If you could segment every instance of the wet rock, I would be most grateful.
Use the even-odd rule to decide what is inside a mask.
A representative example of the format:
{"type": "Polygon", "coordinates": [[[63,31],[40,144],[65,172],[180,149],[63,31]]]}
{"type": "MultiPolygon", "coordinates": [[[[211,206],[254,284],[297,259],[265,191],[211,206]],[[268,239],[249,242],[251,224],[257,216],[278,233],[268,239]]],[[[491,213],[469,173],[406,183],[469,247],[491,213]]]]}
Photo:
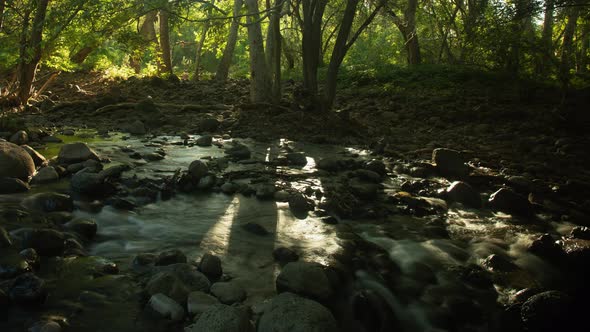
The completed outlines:
{"type": "Polygon", "coordinates": [[[573,238],[566,238],[560,241],[561,246],[567,260],[567,261],[572,268],[578,269],[582,271],[587,271],[587,265],[590,260],[590,240],[579,239],[573,238]]]}
{"type": "Polygon", "coordinates": [[[36,250],[39,255],[46,256],[57,256],[63,253],[65,244],[64,243],[65,237],[61,232],[51,229],[43,229],[21,228],[12,232],[12,236],[16,239],[18,238],[20,243],[20,248],[32,248],[36,250]]]}
{"type": "Polygon", "coordinates": [[[327,171],[332,172],[336,172],[342,169],[344,165],[343,166],[344,162],[340,159],[333,157],[326,157],[328,158],[323,158],[318,161],[316,166],[318,169],[327,171]]]}
{"type": "Polygon", "coordinates": [[[295,166],[303,166],[307,165],[307,159],[305,155],[305,154],[297,152],[286,153],[286,158],[289,164],[295,166]]]}
{"type": "Polygon", "coordinates": [[[564,293],[557,291],[547,291],[532,296],[522,305],[521,312],[521,318],[525,328],[529,331],[547,332],[552,331],[569,331],[576,326],[571,313],[572,309],[572,301],[571,297],[564,293]]]}
{"type": "Polygon", "coordinates": [[[270,304],[261,317],[258,326],[258,332],[334,332],[338,331],[338,326],[335,319],[329,310],[317,302],[303,298],[291,293],[282,293],[272,299],[270,304]]]}
{"type": "Polygon", "coordinates": [[[307,216],[309,211],[313,210],[313,204],[302,195],[304,194],[297,192],[290,195],[288,202],[289,202],[289,207],[294,216],[300,219],[305,219],[307,216]]]}
{"type": "Polygon", "coordinates": [[[224,194],[231,195],[232,195],[239,189],[237,184],[230,182],[226,182],[221,186],[221,190],[224,194]]]}
{"type": "Polygon", "coordinates": [[[333,216],[325,216],[321,218],[320,219],[323,223],[331,225],[335,225],[339,223],[339,221],[337,217],[333,216]]]}
{"type": "Polygon", "coordinates": [[[529,179],[523,176],[511,176],[507,179],[507,183],[513,188],[517,191],[524,194],[529,194],[534,186],[533,182],[529,179]]]}
{"type": "Polygon", "coordinates": [[[71,129],[66,129],[61,132],[61,133],[66,136],[71,136],[75,135],[75,130],[71,129]]]}
{"type": "Polygon", "coordinates": [[[162,293],[180,303],[186,303],[187,298],[189,293],[195,291],[201,291],[208,292],[211,284],[205,275],[197,271],[194,267],[187,264],[172,264],[164,267],[162,271],[152,276],[147,283],[146,287],[146,291],[151,295],[162,293]]]}
{"type": "Polygon", "coordinates": [[[154,102],[152,98],[150,97],[151,98],[147,98],[143,99],[137,103],[135,109],[140,112],[145,113],[151,113],[152,116],[160,112],[159,108],[157,106],[154,102]]]}
{"type": "Polygon", "coordinates": [[[4,177],[17,178],[25,181],[35,173],[35,164],[33,160],[26,150],[19,146],[8,142],[0,142],[0,178],[4,177]]]}
{"type": "Polygon", "coordinates": [[[214,175],[207,175],[200,179],[197,185],[197,189],[201,190],[205,190],[210,189],[216,185],[217,179],[214,175]]]}
{"type": "Polygon", "coordinates": [[[32,181],[35,183],[47,183],[56,181],[60,178],[57,172],[54,167],[50,166],[48,166],[40,169],[37,173],[33,178],[32,181]]]}
{"type": "Polygon", "coordinates": [[[221,303],[229,305],[236,303],[241,302],[246,299],[247,295],[245,290],[240,286],[233,282],[218,282],[211,285],[211,292],[221,303]]]}
{"type": "Polygon", "coordinates": [[[186,255],[181,251],[177,249],[171,249],[162,252],[156,257],[155,262],[155,266],[164,266],[179,263],[186,263],[187,259],[186,255]]]}
{"type": "Polygon", "coordinates": [[[361,169],[353,172],[352,171],[352,176],[361,179],[361,180],[373,183],[381,183],[382,179],[380,174],[369,170],[361,169]]]}
{"type": "Polygon", "coordinates": [[[12,248],[0,248],[0,279],[6,279],[13,278],[24,273],[31,272],[32,267],[23,257],[19,255],[17,251],[12,248]]]}
{"type": "Polygon", "coordinates": [[[10,298],[1,288],[0,291],[0,310],[4,310],[7,309],[10,303],[10,298]]]}
{"type": "Polygon", "coordinates": [[[198,180],[204,177],[208,172],[208,166],[203,162],[199,160],[194,160],[189,166],[188,172],[191,177],[196,180],[198,180]]]}
{"type": "Polygon", "coordinates": [[[29,138],[28,134],[24,130],[20,130],[12,135],[9,140],[9,142],[10,142],[17,145],[21,145],[26,144],[29,142],[29,138]]]}
{"type": "Polygon", "coordinates": [[[384,176],[387,174],[387,170],[385,164],[380,160],[374,159],[365,163],[363,167],[365,169],[376,173],[382,176],[384,176]]]}
{"type": "Polygon", "coordinates": [[[357,197],[364,200],[371,200],[377,197],[380,187],[378,184],[372,183],[368,183],[358,178],[353,178],[349,180],[348,184],[350,188],[352,193],[357,197]]]}
{"type": "Polygon", "coordinates": [[[240,143],[235,142],[230,148],[225,148],[225,153],[231,158],[235,160],[245,160],[250,158],[251,157],[251,153],[250,149],[246,146],[240,143]]]}
{"type": "Polygon", "coordinates": [[[201,314],[196,322],[185,329],[185,332],[199,332],[203,331],[214,332],[250,332],[254,330],[250,322],[248,312],[242,308],[219,304],[209,308],[201,314]]]}
{"type": "Polygon", "coordinates": [[[134,202],[127,199],[116,197],[112,197],[105,202],[109,205],[110,205],[116,209],[129,211],[133,210],[138,207],[137,206],[134,202]]]}
{"type": "Polygon", "coordinates": [[[209,135],[202,135],[204,136],[200,136],[196,141],[196,145],[199,146],[204,147],[208,147],[212,145],[213,138],[209,135]]]}
{"type": "Polygon", "coordinates": [[[169,319],[173,321],[180,321],[184,319],[185,313],[183,307],[178,304],[177,302],[172,299],[161,293],[159,293],[151,296],[151,297],[148,303],[148,306],[163,317],[169,319]]]}
{"type": "Polygon", "coordinates": [[[297,261],[299,259],[299,255],[294,251],[288,248],[284,247],[279,247],[273,250],[273,256],[274,260],[282,264],[286,264],[288,263],[297,261]]]}
{"type": "Polygon", "coordinates": [[[489,199],[488,204],[492,209],[501,211],[507,213],[516,215],[527,216],[532,216],[534,213],[531,205],[527,198],[511,190],[506,188],[502,188],[491,195],[489,199]]]}
{"type": "Polygon", "coordinates": [[[589,227],[581,226],[577,226],[572,229],[572,230],[570,234],[570,237],[577,239],[579,239],[590,240],[590,229],[589,227]]]}
{"type": "Polygon", "coordinates": [[[98,174],[80,171],[72,176],[70,184],[72,191],[80,194],[84,194],[92,196],[100,196],[106,194],[107,188],[105,185],[104,179],[99,176],[98,174]]]}
{"type": "Polygon", "coordinates": [[[278,292],[290,292],[322,301],[329,299],[333,293],[332,287],[322,265],[316,263],[304,262],[292,262],[285,265],[276,279],[276,288],[278,292]]]}
{"type": "Polygon", "coordinates": [[[47,162],[45,157],[31,147],[27,145],[22,145],[21,147],[30,155],[33,160],[36,167],[40,167],[46,164],[47,162]]]}
{"type": "Polygon", "coordinates": [[[278,190],[280,191],[276,191],[274,195],[274,200],[278,202],[288,202],[291,195],[290,194],[290,193],[284,190],[278,190]]]}
{"type": "Polygon", "coordinates": [[[100,160],[98,154],[84,143],[80,142],[63,145],[59,152],[58,157],[59,162],[65,164],[70,164],[74,163],[83,162],[90,159],[96,160],[100,160]]]}
{"type": "Polygon", "coordinates": [[[160,153],[152,152],[154,153],[150,153],[144,154],[141,156],[147,161],[159,161],[164,159],[165,157],[166,156],[160,153]]]}
{"type": "Polygon", "coordinates": [[[4,177],[0,177],[0,194],[8,194],[25,192],[30,189],[29,185],[21,180],[16,178],[4,177]]]}
{"type": "Polygon", "coordinates": [[[32,267],[38,268],[40,264],[40,257],[34,248],[28,248],[23,250],[18,254],[32,267]]]}
{"type": "Polygon", "coordinates": [[[12,246],[12,241],[7,231],[1,226],[0,227],[0,248],[6,248],[12,246]]]}
{"type": "Polygon", "coordinates": [[[478,192],[473,189],[470,185],[464,182],[459,181],[455,181],[446,189],[446,193],[448,198],[452,201],[461,203],[468,207],[477,208],[481,208],[482,205],[481,198],[478,192]]]}
{"type": "Polygon", "coordinates": [[[464,159],[462,154],[458,151],[450,149],[442,148],[438,148],[433,150],[432,156],[432,160],[436,166],[436,168],[441,175],[447,177],[456,177],[460,178],[465,177],[469,174],[469,167],[465,164],[466,160],[464,159]]]}
{"type": "Polygon", "coordinates": [[[245,224],[241,225],[242,228],[248,232],[252,233],[256,235],[263,236],[269,235],[271,233],[265,228],[257,223],[250,222],[245,224]]]}
{"type": "Polygon", "coordinates": [[[126,126],[127,132],[133,135],[144,135],[148,132],[147,131],[143,122],[139,120],[137,120],[126,126]]]}
{"type": "Polygon", "coordinates": [[[49,192],[32,195],[28,197],[23,201],[23,205],[29,209],[36,211],[45,212],[67,211],[69,212],[73,211],[73,201],[71,197],[67,195],[57,193],[49,192]]]}
{"type": "Polygon", "coordinates": [[[273,198],[276,191],[274,184],[266,183],[262,184],[259,184],[256,189],[256,196],[257,198],[262,200],[271,199],[273,198]]]}
{"type": "Polygon", "coordinates": [[[117,165],[105,169],[99,172],[99,177],[103,179],[117,179],[121,177],[122,173],[131,169],[132,168],[128,165],[117,165]]]}
{"type": "Polygon", "coordinates": [[[485,268],[493,272],[510,272],[516,270],[518,267],[507,258],[496,254],[492,254],[487,257],[482,263],[485,268]]]}
{"type": "Polygon", "coordinates": [[[67,229],[73,231],[79,234],[88,239],[92,239],[96,235],[97,231],[97,225],[95,221],[87,219],[76,219],[71,221],[70,221],[63,226],[67,229]]]}
{"type": "Polygon", "coordinates": [[[202,120],[201,120],[198,126],[198,131],[201,132],[214,132],[219,128],[220,124],[220,123],[217,119],[213,118],[206,118],[202,120]]]}
{"type": "Polygon", "coordinates": [[[560,262],[563,257],[564,259],[564,253],[560,246],[556,242],[551,236],[550,234],[544,234],[532,242],[528,249],[528,251],[542,258],[555,262],[560,262]]]}
{"type": "Polygon", "coordinates": [[[52,321],[42,321],[36,323],[31,327],[27,330],[30,332],[61,332],[62,330],[61,326],[56,322],[52,321]]]}
{"type": "Polygon", "coordinates": [[[12,283],[8,293],[12,301],[18,304],[34,306],[44,303],[47,296],[47,291],[44,280],[31,273],[27,273],[17,277],[12,283]]]}
{"type": "Polygon", "coordinates": [[[200,291],[195,291],[197,292],[192,292],[188,295],[187,304],[188,313],[192,315],[198,315],[206,311],[212,307],[216,305],[221,304],[218,299],[210,295],[200,291]]]}
{"type": "Polygon", "coordinates": [[[199,266],[199,270],[207,276],[210,280],[215,280],[221,277],[223,272],[222,269],[221,262],[220,258],[214,255],[210,254],[205,254],[201,259],[199,266]]]}

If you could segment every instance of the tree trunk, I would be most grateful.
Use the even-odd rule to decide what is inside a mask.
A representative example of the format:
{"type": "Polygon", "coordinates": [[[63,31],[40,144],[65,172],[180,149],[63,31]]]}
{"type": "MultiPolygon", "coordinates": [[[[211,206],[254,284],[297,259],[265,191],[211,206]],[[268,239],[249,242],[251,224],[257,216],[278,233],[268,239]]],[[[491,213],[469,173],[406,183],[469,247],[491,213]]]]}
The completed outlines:
{"type": "Polygon", "coordinates": [[[268,30],[267,47],[267,62],[270,73],[272,86],[271,93],[273,102],[278,104],[281,99],[281,44],[280,23],[281,9],[279,7],[283,0],[275,0],[273,5],[274,7],[270,15],[270,21],[268,30]]]}
{"type": "Polygon", "coordinates": [[[317,98],[318,92],[318,88],[317,73],[320,60],[321,50],[321,43],[322,21],[323,16],[328,0],[303,0],[303,17],[302,46],[303,68],[304,88],[313,98],[317,98]]]}
{"type": "Polygon", "coordinates": [[[405,11],[404,15],[406,23],[406,32],[405,39],[407,55],[408,65],[418,65],[422,62],[420,48],[416,26],[416,12],[417,8],[418,0],[408,0],[408,4],[405,11]]]}
{"type": "Polygon", "coordinates": [[[25,54],[21,53],[19,69],[19,80],[18,99],[22,104],[26,104],[31,94],[32,85],[34,80],[37,67],[41,59],[42,51],[42,37],[46,14],[49,0],[37,0],[37,4],[32,26],[30,39],[28,44],[20,49],[25,51],[25,54]]]}
{"type": "Polygon", "coordinates": [[[160,38],[160,44],[162,55],[162,59],[163,67],[164,71],[170,74],[173,74],[173,70],[171,58],[170,36],[169,29],[169,13],[167,7],[159,11],[160,38]]]}
{"type": "Polygon", "coordinates": [[[536,65],[535,72],[539,77],[544,77],[548,75],[554,52],[552,36],[554,23],[554,4],[555,0],[546,0],[545,5],[544,19],[541,40],[541,48],[540,50],[541,54],[537,57],[537,61],[536,65]]]}
{"type": "Polygon", "coordinates": [[[324,108],[329,110],[332,106],[335,98],[338,72],[347,51],[347,44],[356,13],[357,6],[360,0],[347,0],[347,3],[344,12],[340,29],[337,36],[328,67],[328,71],[326,79],[324,99],[324,108]]]}
{"type": "Polygon", "coordinates": [[[5,0],[0,0],[0,29],[1,31],[3,27],[4,17],[4,13],[6,2],[5,0]]]}
{"type": "Polygon", "coordinates": [[[575,33],[577,21],[579,14],[579,7],[571,7],[566,9],[567,17],[567,21],[563,36],[563,41],[562,46],[560,63],[558,76],[564,87],[568,86],[570,78],[571,60],[573,53],[573,38],[575,33]]]}
{"type": "Polygon", "coordinates": [[[94,51],[96,47],[94,46],[85,46],[77,52],[70,57],[70,59],[73,63],[78,64],[82,64],[90,54],[94,51]]]}
{"type": "Polygon", "coordinates": [[[581,33],[581,45],[580,54],[578,58],[576,69],[577,73],[584,74],[588,73],[588,49],[590,45],[590,16],[586,16],[583,22],[583,25],[581,33]]]}
{"type": "MultiPolygon", "coordinates": [[[[211,21],[207,20],[204,24],[197,46],[195,58],[195,73],[193,79],[197,82],[200,78],[200,72],[202,52],[203,46],[205,42],[210,26],[210,22],[211,21]]],[[[211,18],[212,8],[215,4],[215,0],[212,0],[209,8],[207,12],[207,19],[211,18]]]]}
{"type": "Polygon", "coordinates": [[[271,89],[271,84],[265,56],[258,4],[258,0],[244,0],[249,14],[247,18],[248,28],[249,51],[250,63],[250,78],[251,102],[265,102],[269,101],[269,92],[271,89]]]}
{"type": "Polygon", "coordinates": [[[226,46],[224,50],[223,55],[218,66],[215,78],[218,82],[224,82],[227,80],[229,73],[229,69],[231,65],[232,59],[236,44],[239,30],[240,18],[238,17],[240,13],[241,8],[243,4],[243,0],[234,0],[233,17],[234,15],[230,28],[230,30],[226,46]]]}

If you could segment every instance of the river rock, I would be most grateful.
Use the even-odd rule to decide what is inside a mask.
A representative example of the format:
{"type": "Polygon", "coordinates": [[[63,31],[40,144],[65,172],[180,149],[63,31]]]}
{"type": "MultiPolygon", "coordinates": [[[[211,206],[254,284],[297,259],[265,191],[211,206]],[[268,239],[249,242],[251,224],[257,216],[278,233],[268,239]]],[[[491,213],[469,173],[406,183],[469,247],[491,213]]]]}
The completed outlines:
{"type": "Polygon", "coordinates": [[[218,282],[211,285],[211,292],[221,303],[230,305],[245,300],[247,296],[246,291],[240,286],[234,282],[218,282]]]}
{"type": "Polygon", "coordinates": [[[491,195],[489,199],[488,204],[492,209],[501,211],[507,213],[516,215],[527,216],[532,216],[534,212],[533,211],[531,203],[529,202],[527,198],[511,190],[512,189],[502,188],[491,195]]]}
{"type": "Polygon", "coordinates": [[[257,198],[262,200],[271,199],[274,197],[274,193],[276,192],[276,188],[274,184],[268,183],[261,183],[263,184],[259,184],[256,188],[256,196],[257,198]]]}
{"type": "Polygon", "coordinates": [[[169,319],[173,321],[180,321],[184,318],[185,314],[183,307],[176,302],[172,299],[161,293],[159,293],[151,296],[151,297],[148,303],[148,306],[163,317],[169,319]]]}
{"type": "Polygon", "coordinates": [[[201,259],[199,266],[199,270],[212,280],[219,279],[222,275],[222,270],[221,261],[219,257],[211,254],[205,254],[201,259]]]}
{"type": "Polygon", "coordinates": [[[229,195],[233,195],[239,188],[240,187],[236,184],[232,182],[225,182],[220,188],[223,193],[229,195]]]}
{"type": "Polygon", "coordinates": [[[164,266],[179,263],[186,263],[187,259],[186,255],[181,251],[177,249],[170,249],[159,253],[155,260],[155,266],[164,266]]]}
{"type": "Polygon", "coordinates": [[[361,180],[373,183],[380,183],[382,182],[382,178],[380,174],[370,170],[362,169],[360,169],[353,172],[352,171],[352,176],[361,179],[361,180]]]}
{"type": "Polygon", "coordinates": [[[304,153],[296,152],[286,153],[286,158],[288,161],[290,165],[297,166],[306,166],[307,164],[307,159],[304,153]]]}
{"type": "Polygon", "coordinates": [[[338,331],[338,326],[334,317],[328,309],[315,301],[303,298],[294,294],[286,292],[278,295],[274,297],[264,312],[259,321],[257,332],[334,332],[338,331]]]}
{"type": "Polygon", "coordinates": [[[260,225],[260,224],[252,222],[249,222],[240,226],[248,232],[256,235],[263,236],[269,235],[270,233],[267,229],[260,225]]]}
{"type": "Polygon", "coordinates": [[[340,159],[333,157],[328,157],[320,159],[317,163],[316,166],[318,169],[327,171],[332,172],[336,172],[342,169],[343,167],[343,161],[340,159]]]}
{"type": "Polygon", "coordinates": [[[570,233],[570,237],[577,239],[590,240],[590,227],[581,226],[577,226],[572,229],[570,233]]]}
{"type": "Polygon", "coordinates": [[[0,178],[3,177],[18,178],[26,181],[35,173],[35,164],[33,160],[26,150],[19,146],[8,142],[0,142],[0,178]]]}
{"type": "Polygon", "coordinates": [[[349,180],[348,184],[353,194],[357,197],[364,200],[371,200],[377,197],[380,187],[378,184],[366,182],[356,177],[349,180]]]}
{"type": "Polygon", "coordinates": [[[200,291],[192,292],[188,295],[187,304],[187,308],[190,315],[196,315],[200,314],[204,312],[210,308],[215,305],[220,304],[218,299],[210,295],[200,291]]]}
{"type": "Polygon", "coordinates": [[[465,164],[466,160],[464,159],[462,154],[458,151],[450,149],[442,148],[438,148],[433,150],[432,156],[432,160],[436,167],[440,175],[447,177],[457,177],[461,178],[467,176],[469,173],[469,167],[465,164]]]}
{"type": "Polygon", "coordinates": [[[69,230],[73,231],[79,234],[88,239],[92,238],[96,235],[97,231],[97,225],[95,221],[87,219],[75,219],[64,224],[64,227],[69,230]]]}
{"type": "Polygon", "coordinates": [[[0,248],[0,279],[9,279],[28,272],[31,272],[32,266],[13,248],[0,248]]]}
{"type": "Polygon", "coordinates": [[[21,180],[16,178],[6,177],[0,177],[0,194],[8,194],[25,192],[30,189],[29,185],[21,180]]]}
{"type": "Polygon", "coordinates": [[[574,331],[570,329],[574,327],[572,319],[572,301],[571,297],[564,293],[557,291],[547,291],[532,296],[521,306],[521,318],[525,328],[529,331],[547,332],[552,331],[574,331]]]}
{"type": "Polygon", "coordinates": [[[210,189],[216,185],[217,179],[214,175],[206,175],[200,179],[197,185],[197,189],[201,190],[205,190],[210,189]]]}
{"type": "Polygon", "coordinates": [[[248,311],[243,308],[219,304],[210,307],[200,315],[196,322],[185,329],[185,332],[200,332],[204,331],[211,332],[251,332],[254,330],[250,322],[248,311]]]}
{"type": "Polygon", "coordinates": [[[329,299],[333,295],[333,290],[329,280],[323,268],[323,266],[317,263],[305,262],[292,262],[285,265],[276,279],[276,288],[279,293],[284,292],[290,292],[315,299],[322,301],[329,299]]]}
{"type": "Polygon", "coordinates": [[[23,205],[29,209],[48,213],[52,212],[61,211],[66,211],[70,212],[73,211],[73,202],[72,198],[68,195],[51,192],[46,192],[32,195],[28,197],[23,201],[23,205]]]}
{"type": "Polygon", "coordinates": [[[20,228],[11,233],[14,238],[18,238],[20,243],[20,248],[32,248],[36,250],[39,255],[46,256],[57,256],[63,253],[65,244],[64,243],[65,237],[61,232],[51,229],[20,228]]]}
{"type": "Polygon", "coordinates": [[[548,260],[554,262],[560,262],[564,257],[564,253],[562,249],[556,242],[550,234],[544,234],[533,241],[529,247],[528,251],[540,257],[548,260]]]}
{"type": "Polygon", "coordinates": [[[61,332],[62,330],[61,326],[56,322],[54,321],[41,321],[36,323],[27,330],[27,331],[32,332],[61,332]]]}
{"type": "Polygon", "coordinates": [[[202,120],[201,120],[198,126],[199,133],[200,132],[214,132],[219,128],[220,124],[220,123],[217,119],[213,118],[206,118],[202,120]]]}
{"type": "Polygon", "coordinates": [[[19,276],[13,281],[8,292],[10,297],[13,302],[23,305],[29,305],[34,306],[42,304],[45,300],[47,296],[47,290],[45,286],[45,281],[31,273],[27,273],[19,276]]]}
{"type": "Polygon", "coordinates": [[[84,143],[80,142],[63,145],[58,154],[58,159],[60,163],[66,164],[70,164],[74,163],[83,162],[90,159],[96,160],[100,160],[98,154],[84,143]]]}
{"type": "Polygon", "coordinates": [[[29,137],[26,131],[22,130],[15,132],[10,138],[9,141],[14,144],[19,145],[27,144],[29,141],[29,137]]]}
{"type": "Polygon", "coordinates": [[[286,264],[290,262],[294,262],[298,260],[299,259],[299,255],[294,251],[288,248],[284,247],[279,247],[273,250],[273,256],[274,260],[282,264],[286,264]]]}
{"type": "Polygon", "coordinates": [[[33,160],[36,167],[40,167],[46,164],[47,162],[45,157],[31,147],[27,145],[21,145],[22,148],[30,155],[33,160]]]}
{"type": "Polygon", "coordinates": [[[196,145],[203,147],[208,147],[212,145],[212,140],[213,142],[212,136],[208,135],[202,135],[204,136],[200,136],[196,141],[196,145]]]}
{"type": "Polygon", "coordinates": [[[132,134],[133,135],[145,135],[147,131],[143,122],[139,120],[136,120],[130,124],[128,124],[126,128],[128,133],[132,134]]]}
{"type": "Polygon", "coordinates": [[[90,195],[95,196],[99,196],[105,193],[106,188],[105,188],[103,179],[99,175],[95,173],[85,172],[82,170],[72,176],[70,186],[73,191],[77,193],[90,195]]]}
{"type": "Polygon", "coordinates": [[[482,205],[481,198],[478,192],[473,189],[470,185],[464,182],[459,181],[455,181],[446,189],[446,193],[448,198],[452,201],[461,203],[468,207],[477,208],[481,208],[482,205]]]}
{"type": "Polygon", "coordinates": [[[12,246],[12,241],[8,233],[4,228],[5,227],[0,226],[0,248],[6,248],[12,246]]]}
{"type": "Polygon", "coordinates": [[[235,160],[243,160],[248,159],[251,157],[251,153],[250,149],[246,146],[240,143],[235,142],[232,147],[225,149],[225,153],[230,157],[235,160]]]}
{"type": "Polygon", "coordinates": [[[199,160],[194,160],[189,166],[188,172],[191,177],[195,180],[198,180],[204,177],[209,172],[208,167],[203,161],[199,160]]]}
{"type": "Polygon", "coordinates": [[[151,277],[146,286],[146,291],[151,295],[162,293],[180,303],[186,303],[187,298],[189,293],[195,291],[201,291],[208,292],[211,284],[205,275],[197,271],[195,267],[187,264],[174,264],[164,267],[162,272],[157,273],[151,277]]]}
{"type": "Polygon", "coordinates": [[[54,167],[50,166],[48,166],[40,169],[33,178],[32,181],[35,183],[47,183],[51,182],[56,181],[60,178],[57,172],[54,167]]]}
{"type": "Polygon", "coordinates": [[[508,272],[515,271],[518,267],[513,263],[506,257],[496,254],[492,254],[487,257],[482,263],[483,267],[493,272],[508,272]]]}
{"type": "Polygon", "coordinates": [[[288,202],[289,202],[289,207],[294,216],[300,219],[305,219],[309,211],[313,210],[313,204],[305,198],[303,194],[297,192],[290,195],[288,202]]]}
{"type": "Polygon", "coordinates": [[[379,174],[379,175],[384,176],[387,174],[387,169],[385,164],[380,160],[374,159],[365,163],[363,167],[364,169],[372,171],[379,174]]]}
{"type": "Polygon", "coordinates": [[[52,135],[48,135],[41,138],[41,141],[45,143],[63,143],[63,140],[59,138],[52,135]]]}

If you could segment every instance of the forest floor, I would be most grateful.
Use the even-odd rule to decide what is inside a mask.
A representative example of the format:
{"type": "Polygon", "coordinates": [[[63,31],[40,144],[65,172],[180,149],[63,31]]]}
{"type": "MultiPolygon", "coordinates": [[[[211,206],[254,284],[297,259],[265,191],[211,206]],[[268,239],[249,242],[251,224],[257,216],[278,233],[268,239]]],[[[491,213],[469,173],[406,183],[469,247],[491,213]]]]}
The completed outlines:
{"type": "Polygon", "coordinates": [[[248,103],[249,86],[247,80],[235,80],[223,85],[210,81],[193,82],[165,80],[157,77],[114,81],[104,80],[97,74],[64,74],[49,89],[48,97],[24,114],[25,121],[32,127],[89,127],[100,131],[115,130],[127,132],[135,121],[142,120],[148,132],[155,134],[193,134],[208,131],[264,141],[282,138],[305,142],[363,146],[385,156],[408,160],[429,159],[433,148],[444,147],[459,150],[480,161],[481,165],[509,173],[522,174],[563,185],[570,181],[590,183],[590,159],[588,155],[590,115],[585,108],[590,102],[590,93],[586,91],[571,91],[565,98],[558,88],[481,73],[441,70],[399,72],[383,79],[357,77],[345,79],[341,82],[335,111],[322,113],[306,110],[304,101],[298,102],[298,87],[293,81],[285,83],[283,104],[279,107],[248,103]],[[146,98],[152,99],[156,106],[145,105],[146,98]]]}

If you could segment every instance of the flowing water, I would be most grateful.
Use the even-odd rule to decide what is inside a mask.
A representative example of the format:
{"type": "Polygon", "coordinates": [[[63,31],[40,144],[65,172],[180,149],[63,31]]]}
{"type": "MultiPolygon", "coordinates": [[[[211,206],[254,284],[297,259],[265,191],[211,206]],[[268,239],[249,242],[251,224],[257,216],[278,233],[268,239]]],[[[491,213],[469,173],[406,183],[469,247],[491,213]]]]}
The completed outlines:
{"type": "MultiPolygon", "coordinates": [[[[401,269],[403,277],[395,289],[389,290],[359,271],[358,278],[364,286],[376,290],[402,319],[405,330],[425,330],[438,324],[432,313],[449,304],[445,300],[452,296],[469,296],[465,286],[452,272],[455,266],[480,265],[491,253],[508,258],[520,268],[495,284],[500,298],[478,303],[486,309],[495,301],[506,302],[515,291],[525,287],[549,285],[557,280],[559,273],[536,257],[526,252],[526,248],[534,238],[547,229],[520,224],[510,216],[455,206],[451,206],[444,221],[451,238],[430,237],[423,228],[433,217],[422,218],[400,215],[389,216],[385,222],[351,221],[344,220],[337,226],[324,224],[312,215],[302,220],[293,216],[286,203],[260,200],[238,194],[231,196],[220,193],[199,193],[195,194],[178,194],[170,200],[147,204],[132,211],[121,211],[108,206],[96,214],[77,210],[76,215],[95,219],[98,225],[98,234],[89,249],[90,254],[114,260],[124,268],[130,265],[133,258],[138,253],[156,253],[169,248],[180,249],[193,261],[205,253],[214,253],[221,258],[224,271],[248,291],[247,304],[256,304],[275,295],[274,281],[280,269],[273,261],[272,250],[278,247],[289,247],[298,252],[303,260],[327,263],[343,248],[343,241],[337,237],[339,227],[348,227],[365,239],[376,244],[388,252],[390,257],[401,269]],[[248,223],[257,223],[270,232],[267,236],[260,236],[247,231],[241,226],[248,223]],[[429,282],[424,275],[434,275],[429,282]]],[[[183,145],[179,137],[160,137],[144,140],[116,135],[110,138],[96,138],[64,137],[71,141],[83,140],[112,162],[106,166],[126,163],[136,165],[125,177],[160,178],[171,176],[178,169],[186,169],[194,159],[224,157],[224,150],[216,146],[204,147],[183,145]],[[128,147],[141,153],[148,153],[160,148],[167,153],[164,160],[145,163],[132,159],[120,148],[128,147]]],[[[323,157],[355,154],[360,158],[368,158],[366,152],[350,148],[290,143],[291,148],[306,153],[308,164],[305,168],[272,167],[271,172],[301,175],[292,187],[320,189],[331,179],[303,176],[315,172],[315,161],[323,157]]],[[[253,150],[253,159],[268,161],[278,156],[279,146],[288,143],[284,140],[267,144],[250,141],[243,141],[253,150]]],[[[226,171],[243,172],[269,171],[269,166],[246,163],[231,163],[226,171]]],[[[67,189],[67,181],[62,181],[56,184],[35,187],[32,192],[67,189]]],[[[387,191],[396,191],[405,177],[395,176],[384,183],[387,191]]],[[[566,233],[572,226],[565,224],[549,224],[553,232],[566,233]]],[[[56,154],[60,144],[55,144],[40,152],[50,157],[56,154]]],[[[235,181],[249,181],[246,177],[235,181]]]]}

